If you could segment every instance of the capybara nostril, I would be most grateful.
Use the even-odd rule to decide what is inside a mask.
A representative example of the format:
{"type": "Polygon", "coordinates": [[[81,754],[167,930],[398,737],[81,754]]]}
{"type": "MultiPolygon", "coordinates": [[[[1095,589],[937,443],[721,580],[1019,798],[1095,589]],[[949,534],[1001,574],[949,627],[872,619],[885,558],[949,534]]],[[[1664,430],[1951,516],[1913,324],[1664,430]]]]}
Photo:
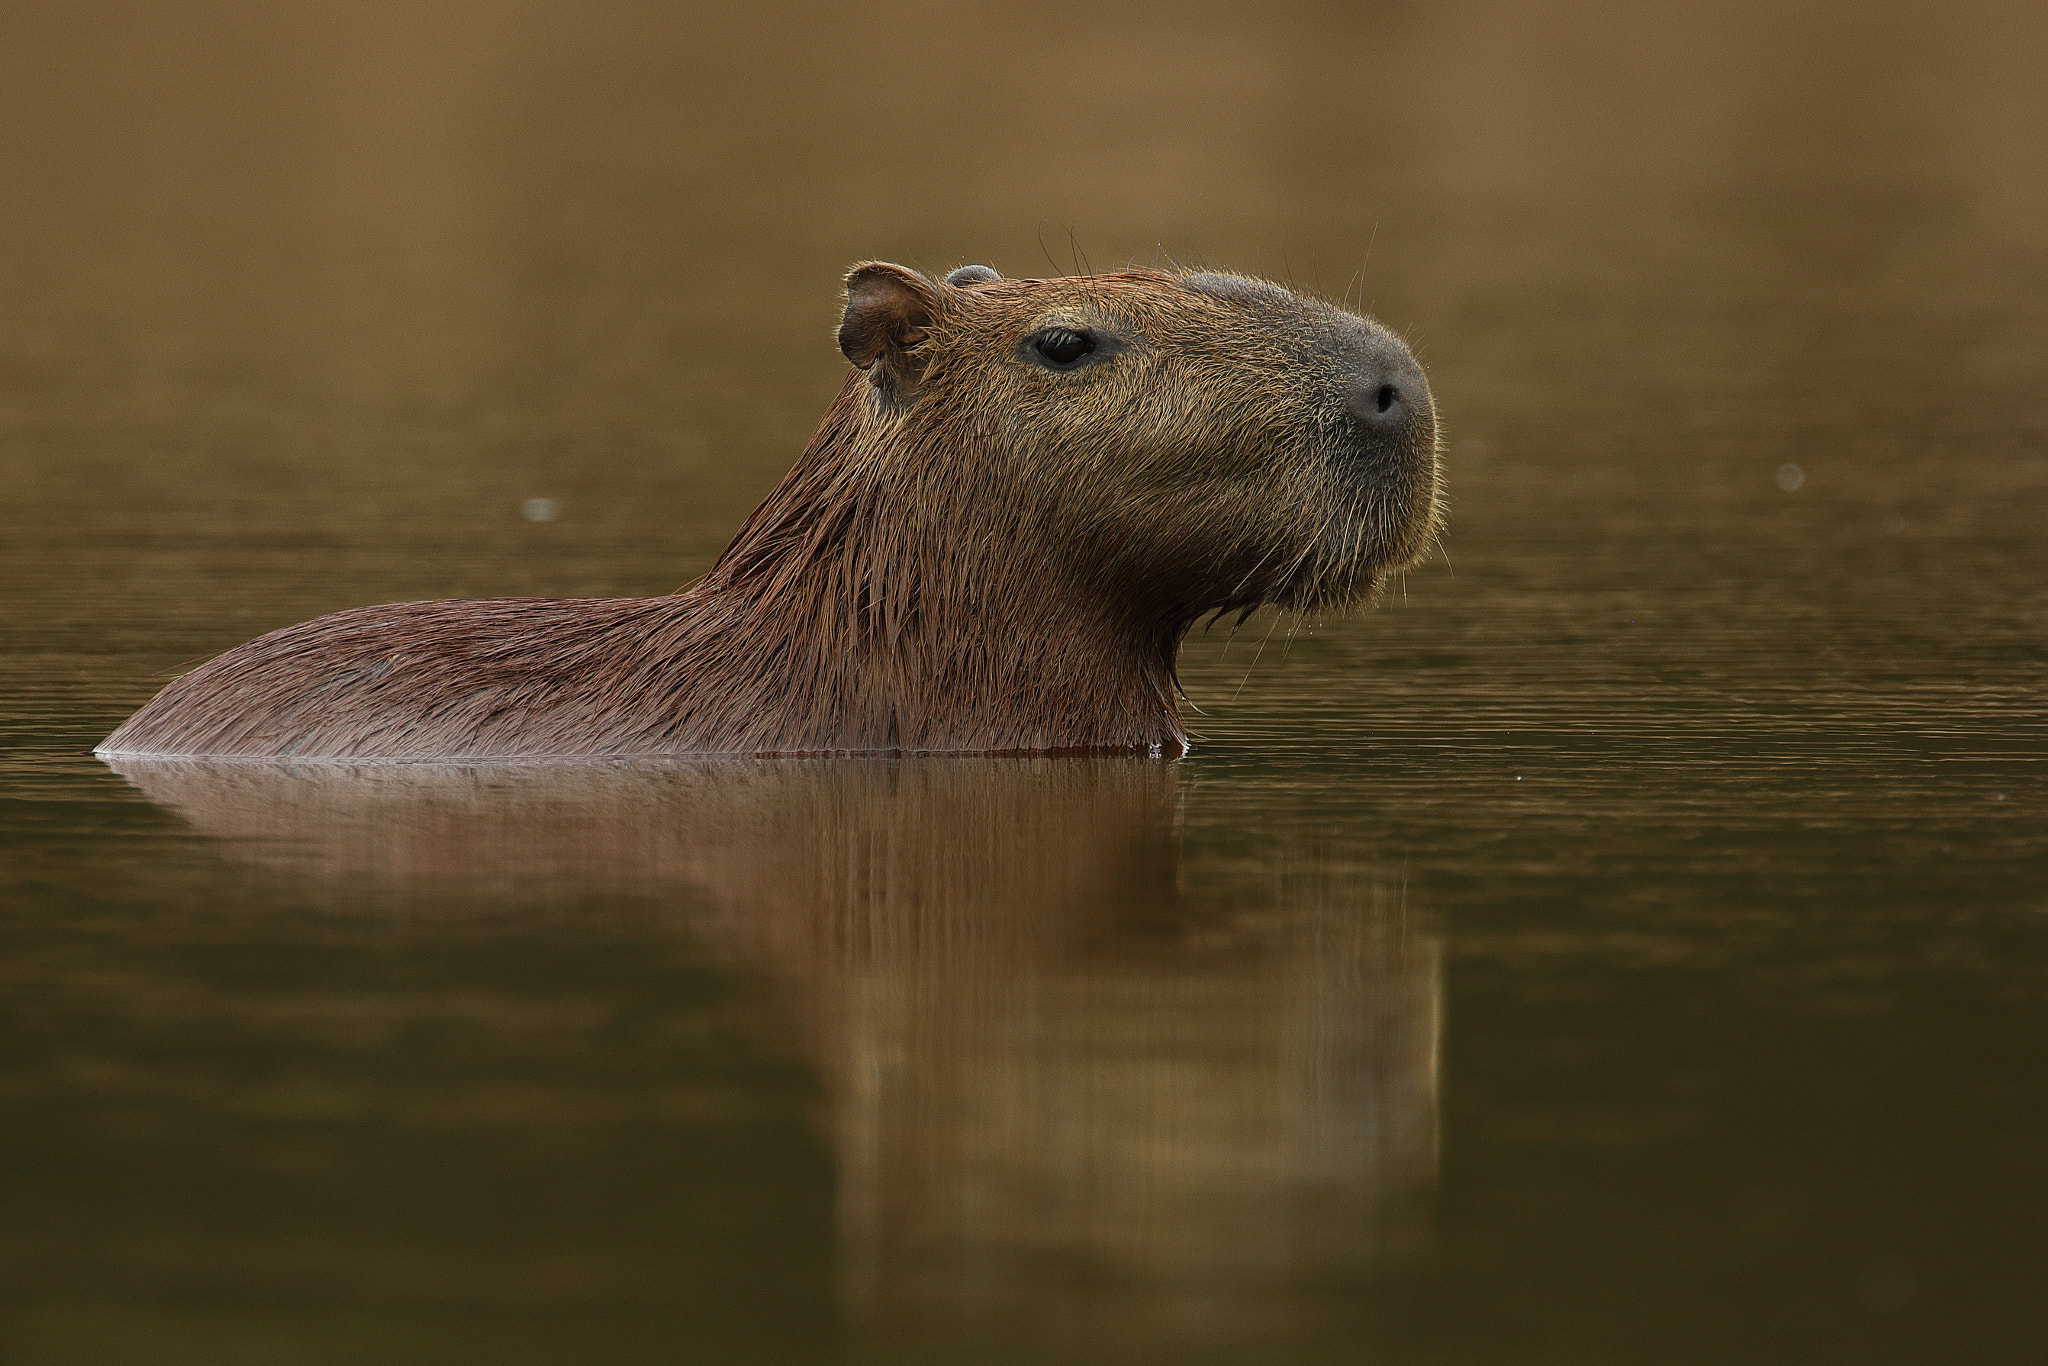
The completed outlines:
{"type": "Polygon", "coordinates": [[[1375,430],[1392,430],[1409,420],[1415,405],[1412,395],[1419,388],[1405,377],[1391,374],[1383,367],[1373,366],[1353,379],[1347,390],[1346,407],[1353,417],[1375,430]]]}

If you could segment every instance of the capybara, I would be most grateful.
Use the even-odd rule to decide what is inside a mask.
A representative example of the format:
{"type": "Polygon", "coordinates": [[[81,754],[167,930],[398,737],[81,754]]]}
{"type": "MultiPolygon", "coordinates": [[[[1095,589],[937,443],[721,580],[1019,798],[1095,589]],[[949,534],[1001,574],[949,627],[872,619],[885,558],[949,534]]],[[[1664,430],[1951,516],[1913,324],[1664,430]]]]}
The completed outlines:
{"type": "Polygon", "coordinates": [[[1380,324],[1265,281],[1223,273],[1140,270],[1077,278],[1010,280],[977,265],[936,280],[901,266],[870,262],[850,273],[839,345],[854,367],[805,452],[701,579],[673,595],[634,599],[493,599],[421,602],[353,609],[275,631],[220,655],[173,682],[103,743],[100,753],[240,757],[431,759],[702,754],[1126,751],[1185,754],[1174,662],[1186,632],[1208,614],[1336,607],[1372,597],[1385,573],[1413,563],[1431,542],[1440,508],[1436,423],[1425,376],[1402,343],[1380,324]]]}

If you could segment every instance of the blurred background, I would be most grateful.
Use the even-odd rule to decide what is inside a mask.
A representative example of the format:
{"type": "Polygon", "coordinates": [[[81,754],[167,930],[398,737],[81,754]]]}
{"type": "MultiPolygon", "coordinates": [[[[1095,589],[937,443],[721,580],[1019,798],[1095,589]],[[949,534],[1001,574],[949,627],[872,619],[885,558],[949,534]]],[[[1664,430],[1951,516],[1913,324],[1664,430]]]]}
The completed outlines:
{"type": "Polygon", "coordinates": [[[2015,0],[1630,5],[1613,0],[1131,5],[476,3],[25,3],[10,6],[0,68],[0,1358],[27,1363],[830,1361],[1936,1362],[2029,1360],[2048,1349],[2048,736],[2041,699],[2048,586],[2048,10],[2015,0]],[[1260,620],[1190,644],[1184,671],[1203,744],[1181,765],[968,763],[415,774],[109,772],[88,749],[181,667],[269,628],[356,604],[423,597],[664,593],[699,573],[798,452],[845,371],[833,342],[844,269],[865,258],[1046,276],[1173,260],[1259,273],[1367,310],[1408,338],[1431,375],[1446,444],[1451,515],[1444,551],[1353,620],[1260,620]]]}

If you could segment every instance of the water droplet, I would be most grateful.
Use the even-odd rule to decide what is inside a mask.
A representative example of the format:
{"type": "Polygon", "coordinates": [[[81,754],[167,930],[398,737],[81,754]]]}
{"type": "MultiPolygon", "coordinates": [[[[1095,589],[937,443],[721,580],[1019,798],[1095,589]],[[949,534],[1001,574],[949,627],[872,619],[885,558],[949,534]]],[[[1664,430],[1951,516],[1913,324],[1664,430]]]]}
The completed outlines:
{"type": "Polygon", "coordinates": [[[1806,478],[1803,468],[1795,463],[1787,463],[1780,466],[1775,474],[1775,481],[1782,490],[1789,493],[1796,491],[1802,487],[1806,478]]]}
{"type": "Polygon", "coordinates": [[[529,498],[522,503],[519,514],[529,522],[541,523],[555,521],[561,516],[562,506],[559,500],[551,498],[529,498]]]}

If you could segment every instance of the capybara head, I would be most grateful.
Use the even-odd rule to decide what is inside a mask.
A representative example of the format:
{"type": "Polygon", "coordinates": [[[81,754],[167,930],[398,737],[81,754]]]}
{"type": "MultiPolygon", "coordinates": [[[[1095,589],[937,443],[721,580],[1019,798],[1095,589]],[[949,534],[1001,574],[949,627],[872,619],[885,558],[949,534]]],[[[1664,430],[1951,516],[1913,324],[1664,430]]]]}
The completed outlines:
{"type": "Polygon", "coordinates": [[[1164,624],[1268,604],[1304,609],[1340,606],[1372,596],[1385,572],[1410,565],[1427,549],[1440,515],[1436,422],[1426,378],[1402,341],[1376,322],[1262,280],[1229,274],[1140,270],[1082,278],[1007,280],[986,266],[966,266],[937,281],[900,266],[872,262],[850,273],[840,348],[866,376],[861,446],[918,486],[921,498],[948,504],[957,531],[979,534],[994,555],[1042,546],[1081,589],[1164,624]]]}

